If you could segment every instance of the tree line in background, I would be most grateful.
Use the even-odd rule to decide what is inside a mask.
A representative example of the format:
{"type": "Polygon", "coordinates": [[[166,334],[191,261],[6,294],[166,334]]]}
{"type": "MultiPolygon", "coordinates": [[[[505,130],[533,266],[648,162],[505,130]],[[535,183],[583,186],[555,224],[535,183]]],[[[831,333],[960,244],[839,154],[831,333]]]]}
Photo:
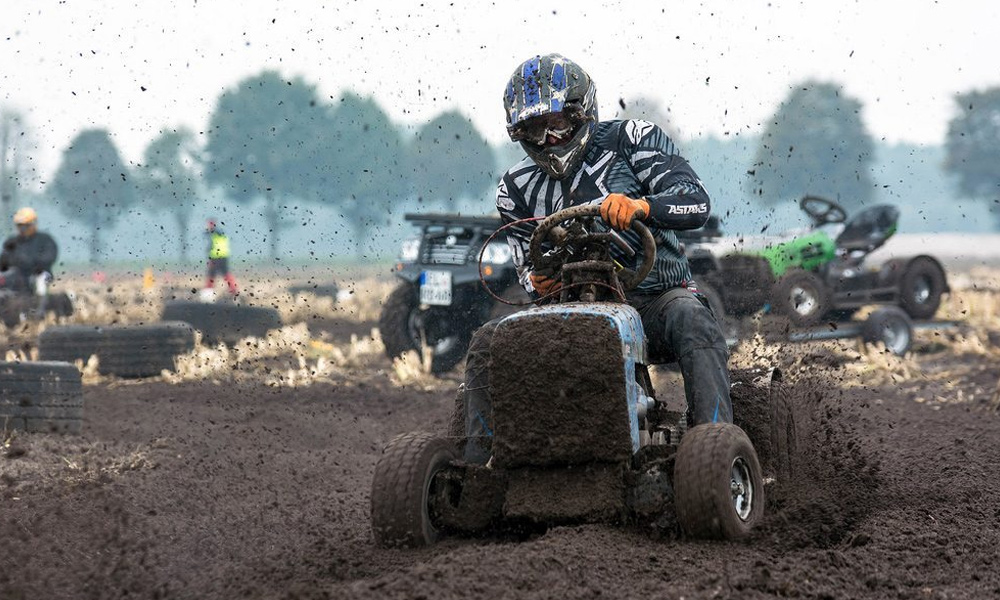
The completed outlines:
{"type": "MultiPolygon", "coordinates": [[[[187,232],[209,188],[219,191],[229,200],[244,205],[262,201],[272,258],[277,255],[281,232],[289,227],[289,208],[312,202],[334,207],[350,226],[357,254],[374,226],[400,219],[403,212],[433,205],[453,212],[460,200],[490,197],[500,170],[517,157],[489,145],[467,117],[454,110],[440,114],[411,134],[391,120],[375,101],[349,92],[334,102],[323,99],[312,84],[300,78],[288,80],[273,71],[264,71],[221,93],[205,133],[198,135],[184,127],[164,130],[147,145],[141,163],[131,167],[122,158],[107,129],[81,130],[63,153],[61,163],[43,193],[68,218],[82,223],[90,233],[90,260],[97,263],[103,255],[102,232],[141,206],[167,215],[177,228],[181,261],[188,261],[187,232]]],[[[850,210],[871,202],[877,190],[872,175],[875,142],[861,121],[862,103],[845,95],[840,85],[810,81],[792,90],[760,132],[752,164],[745,166],[743,190],[754,206],[769,207],[807,193],[833,198],[850,210]]],[[[959,195],[996,203],[1000,193],[1000,87],[957,95],[958,113],[950,122],[945,144],[944,171],[957,177],[959,195]]],[[[13,209],[19,177],[30,160],[31,137],[21,115],[7,111],[0,112],[0,205],[6,223],[13,209]]],[[[621,112],[624,118],[649,118],[675,133],[655,104],[639,101],[621,112]]]]}

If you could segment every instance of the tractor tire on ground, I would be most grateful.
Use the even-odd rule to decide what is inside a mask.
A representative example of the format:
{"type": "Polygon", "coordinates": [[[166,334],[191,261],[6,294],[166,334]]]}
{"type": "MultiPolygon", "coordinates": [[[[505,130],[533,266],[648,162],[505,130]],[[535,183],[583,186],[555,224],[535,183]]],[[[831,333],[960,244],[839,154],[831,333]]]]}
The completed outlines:
{"type": "Polygon", "coordinates": [[[799,269],[788,270],[775,285],[772,303],[775,312],[788,318],[794,326],[810,326],[820,322],[823,316],[827,314],[831,308],[831,302],[830,293],[823,281],[817,274],[799,269]]]}
{"type": "Polygon", "coordinates": [[[399,435],[389,442],[375,467],[371,499],[371,518],[373,534],[376,542],[382,547],[417,547],[431,545],[440,538],[441,532],[433,521],[430,501],[434,493],[432,489],[434,476],[457,458],[457,452],[451,441],[425,433],[415,432],[399,435]]]}
{"type": "Polygon", "coordinates": [[[162,323],[106,326],[72,325],[46,328],[39,336],[39,356],[44,360],[51,360],[72,362],[78,359],[86,362],[91,355],[97,355],[99,362],[99,373],[124,377],[144,377],[160,375],[163,370],[173,371],[175,367],[174,361],[177,355],[188,352],[195,347],[195,330],[186,322],[163,322],[162,323]]]}
{"type": "Polygon", "coordinates": [[[695,426],[683,435],[677,454],[674,470],[675,503],[678,523],[687,535],[695,538],[734,540],[744,538],[763,518],[765,502],[762,470],[755,451],[746,434],[736,425],[725,423],[714,423],[695,426]]]}
{"type": "Polygon", "coordinates": [[[31,432],[80,433],[82,427],[83,400],[81,375],[74,365],[62,362],[0,362],[0,433],[16,429],[31,432]]]}
{"type": "Polygon", "coordinates": [[[223,303],[208,303],[192,301],[170,301],[165,304],[161,317],[162,321],[182,321],[188,323],[195,329],[201,332],[202,338],[206,344],[213,345],[220,343],[231,345],[246,337],[265,337],[269,331],[282,328],[281,316],[274,307],[247,306],[223,303]]]}
{"type": "Polygon", "coordinates": [[[940,306],[942,295],[947,290],[946,276],[940,264],[935,260],[926,256],[921,256],[912,260],[907,266],[900,280],[900,305],[912,319],[929,319],[933,317],[940,306]]]}
{"type": "Polygon", "coordinates": [[[863,324],[862,337],[864,342],[874,344],[882,344],[886,350],[897,356],[903,356],[911,349],[913,338],[913,329],[912,322],[905,310],[895,306],[884,306],[873,311],[863,324]]]}
{"type": "MultiPolygon", "coordinates": [[[[390,359],[394,359],[409,351],[414,351],[423,359],[421,348],[421,332],[419,322],[419,304],[416,287],[410,284],[402,284],[396,288],[384,302],[379,319],[379,329],[387,355],[390,359]]],[[[465,358],[474,329],[470,327],[460,327],[459,331],[431,344],[430,349],[431,356],[430,373],[441,374],[452,370],[465,358]]]]}

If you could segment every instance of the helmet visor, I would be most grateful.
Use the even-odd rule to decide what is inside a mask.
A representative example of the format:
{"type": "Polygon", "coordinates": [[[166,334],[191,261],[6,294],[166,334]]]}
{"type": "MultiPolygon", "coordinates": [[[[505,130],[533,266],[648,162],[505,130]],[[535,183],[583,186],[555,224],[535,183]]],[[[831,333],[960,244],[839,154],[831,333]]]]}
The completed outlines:
{"type": "Polygon", "coordinates": [[[571,139],[576,129],[587,120],[586,114],[576,106],[568,105],[563,111],[540,115],[526,119],[512,126],[508,126],[508,133],[512,141],[521,142],[528,142],[540,147],[545,147],[561,145],[571,139]]]}

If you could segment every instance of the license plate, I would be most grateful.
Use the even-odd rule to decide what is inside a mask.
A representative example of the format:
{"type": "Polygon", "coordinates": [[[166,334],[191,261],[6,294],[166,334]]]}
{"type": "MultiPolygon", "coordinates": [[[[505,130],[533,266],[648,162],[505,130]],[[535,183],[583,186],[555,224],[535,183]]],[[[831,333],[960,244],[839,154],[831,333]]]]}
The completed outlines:
{"type": "Polygon", "coordinates": [[[452,304],[452,273],[449,271],[440,271],[428,270],[421,273],[419,282],[420,284],[420,301],[422,304],[446,306],[452,304]]]}

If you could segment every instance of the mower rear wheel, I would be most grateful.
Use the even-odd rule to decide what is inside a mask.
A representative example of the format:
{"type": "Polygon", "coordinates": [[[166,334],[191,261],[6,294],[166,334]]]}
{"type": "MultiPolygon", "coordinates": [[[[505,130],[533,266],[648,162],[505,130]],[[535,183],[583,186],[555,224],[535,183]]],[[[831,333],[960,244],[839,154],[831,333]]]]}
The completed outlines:
{"type": "Polygon", "coordinates": [[[942,296],[947,287],[944,271],[938,262],[928,256],[922,256],[914,259],[908,264],[900,280],[900,305],[913,319],[931,319],[939,308],[942,296]]]}
{"type": "Polygon", "coordinates": [[[413,432],[399,435],[389,442],[376,466],[372,485],[371,506],[371,521],[375,542],[384,547],[417,547],[431,545],[441,537],[441,531],[435,523],[430,500],[438,495],[434,487],[435,475],[448,467],[458,456],[453,441],[425,433],[413,432]]]}
{"type": "Polygon", "coordinates": [[[871,313],[863,325],[862,337],[866,343],[877,344],[882,344],[888,351],[897,356],[903,356],[911,348],[913,337],[912,321],[904,310],[895,306],[885,306],[877,309],[871,313]]]}
{"type": "Polygon", "coordinates": [[[733,410],[733,422],[744,431],[756,451],[765,479],[782,486],[790,480],[793,474],[793,464],[797,446],[797,431],[795,417],[788,389],[782,379],[781,371],[777,368],[767,372],[761,370],[731,370],[731,395],[733,410]]]}
{"type": "Polygon", "coordinates": [[[686,534],[695,538],[734,540],[744,538],[763,517],[765,504],[762,470],[756,453],[748,437],[738,426],[727,423],[713,423],[696,426],[685,433],[678,449],[674,470],[675,505],[678,523],[686,534]]]}

